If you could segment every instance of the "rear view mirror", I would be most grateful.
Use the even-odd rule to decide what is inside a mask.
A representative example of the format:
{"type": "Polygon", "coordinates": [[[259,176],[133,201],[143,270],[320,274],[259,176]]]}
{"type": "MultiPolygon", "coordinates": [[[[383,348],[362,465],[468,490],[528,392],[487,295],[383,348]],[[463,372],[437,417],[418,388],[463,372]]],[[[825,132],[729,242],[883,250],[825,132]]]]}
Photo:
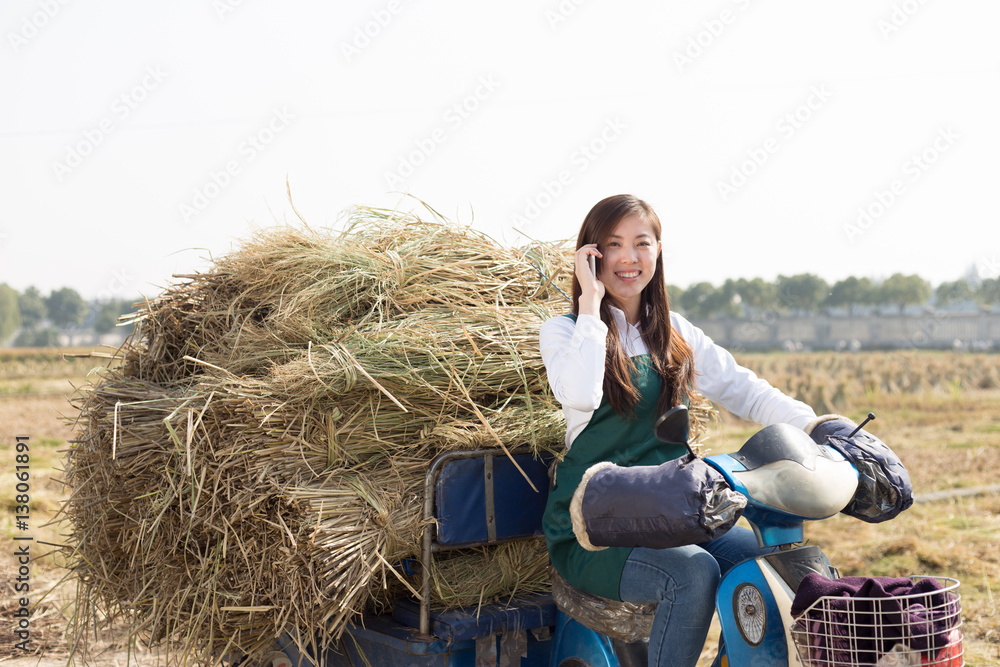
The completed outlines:
{"type": "Polygon", "coordinates": [[[688,444],[690,423],[687,406],[679,405],[672,408],[661,416],[657,421],[654,428],[654,435],[661,441],[673,444],[688,444]]]}

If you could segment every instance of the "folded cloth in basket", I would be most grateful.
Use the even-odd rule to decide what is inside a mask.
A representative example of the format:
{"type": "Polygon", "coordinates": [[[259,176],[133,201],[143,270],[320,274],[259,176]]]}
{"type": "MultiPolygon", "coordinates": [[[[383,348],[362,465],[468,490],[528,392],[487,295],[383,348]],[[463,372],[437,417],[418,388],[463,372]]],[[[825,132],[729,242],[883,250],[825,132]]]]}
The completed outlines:
{"type": "Polygon", "coordinates": [[[949,633],[949,644],[933,657],[911,650],[906,644],[898,644],[888,653],[881,656],[875,667],[962,667],[965,663],[962,657],[964,653],[962,643],[963,639],[960,629],[954,628],[949,633]]]}
{"type": "Polygon", "coordinates": [[[937,579],[927,578],[914,581],[908,578],[872,577],[844,577],[832,580],[813,572],[803,577],[792,604],[791,612],[807,629],[814,657],[817,651],[829,653],[820,664],[874,664],[898,643],[904,643],[923,654],[933,656],[949,643],[949,632],[961,617],[956,598],[946,591],[937,579]],[[820,598],[836,598],[824,600],[813,606],[820,598]]]}

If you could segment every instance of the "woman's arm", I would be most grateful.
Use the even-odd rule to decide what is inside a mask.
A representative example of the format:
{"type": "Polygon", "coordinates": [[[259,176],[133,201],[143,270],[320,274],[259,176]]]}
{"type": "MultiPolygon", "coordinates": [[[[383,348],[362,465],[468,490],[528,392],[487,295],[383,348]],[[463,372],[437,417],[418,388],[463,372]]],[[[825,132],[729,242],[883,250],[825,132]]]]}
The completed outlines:
{"type": "Polygon", "coordinates": [[[777,423],[784,423],[803,428],[816,417],[814,410],[804,403],[788,396],[748,369],[739,365],[728,351],[717,345],[697,327],[678,314],[671,313],[671,323],[693,349],[696,373],[695,386],[708,399],[721,405],[737,416],[766,426],[777,423]]]}
{"type": "Polygon", "coordinates": [[[565,407],[584,412],[597,410],[603,397],[603,383],[606,349],[607,326],[597,317],[581,314],[575,322],[569,317],[561,316],[550,319],[543,324],[540,331],[540,350],[550,386],[556,399],[565,407]]]}

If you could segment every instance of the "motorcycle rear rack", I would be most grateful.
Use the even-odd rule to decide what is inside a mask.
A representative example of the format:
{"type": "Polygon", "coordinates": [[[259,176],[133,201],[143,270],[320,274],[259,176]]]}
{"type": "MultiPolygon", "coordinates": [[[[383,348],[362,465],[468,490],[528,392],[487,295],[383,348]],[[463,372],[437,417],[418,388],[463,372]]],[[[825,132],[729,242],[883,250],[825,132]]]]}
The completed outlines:
{"type": "Polygon", "coordinates": [[[433,459],[425,476],[423,516],[425,523],[422,539],[419,632],[429,636],[431,629],[430,599],[431,587],[431,570],[434,554],[447,550],[497,544],[522,539],[543,539],[541,520],[548,491],[548,469],[552,456],[533,457],[529,446],[512,450],[509,457],[502,449],[481,449],[444,452],[433,459]],[[504,502],[508,497],[516,502],[504,502]]]}

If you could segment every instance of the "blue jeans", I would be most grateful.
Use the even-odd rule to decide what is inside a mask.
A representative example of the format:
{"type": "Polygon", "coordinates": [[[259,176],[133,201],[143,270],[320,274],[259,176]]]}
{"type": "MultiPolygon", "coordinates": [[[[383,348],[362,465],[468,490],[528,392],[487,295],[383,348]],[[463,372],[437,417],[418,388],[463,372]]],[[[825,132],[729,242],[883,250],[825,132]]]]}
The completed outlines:
{"type": "MultiPolygon", "coordinates": [[[[721,579],[732,567],[745,560],[774,550],[770,548],[761,549],[752,531],[742,527],[735,527],[724,535],[708,543],[665,549],[634,548],[625,564],[620,581],[620,598],[625,601],[639,603],[657,603],[649,644],[649,667],[695,667],[704,645],[715,608],[716,592],[721,579]]],[[[720,664],[720,658],[716,658],[714,665],[720,664]]]]}

